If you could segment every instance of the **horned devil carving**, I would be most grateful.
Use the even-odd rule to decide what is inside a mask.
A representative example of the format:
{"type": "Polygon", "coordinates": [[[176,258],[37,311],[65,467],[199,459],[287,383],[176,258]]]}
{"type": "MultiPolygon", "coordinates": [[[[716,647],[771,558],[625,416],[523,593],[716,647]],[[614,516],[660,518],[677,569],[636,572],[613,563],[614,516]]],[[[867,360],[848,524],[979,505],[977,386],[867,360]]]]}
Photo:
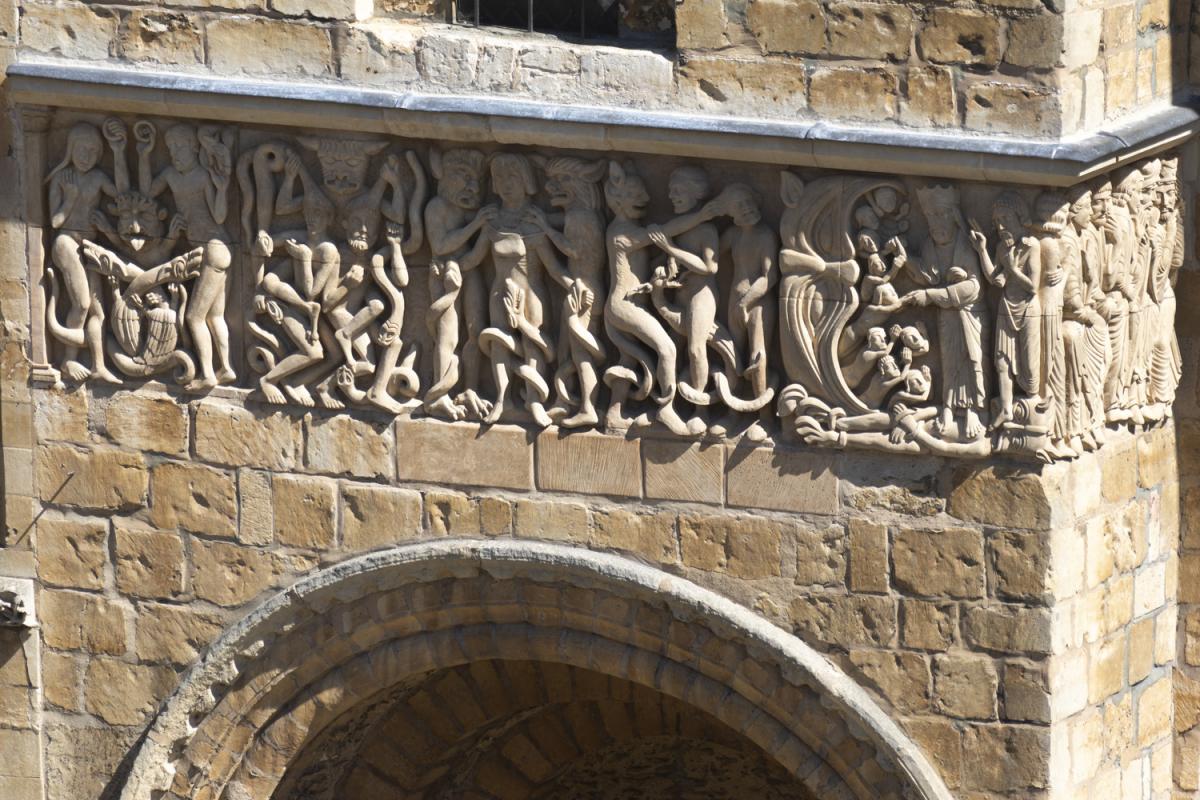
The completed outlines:
{"type": "Polygon", "coordinates": [[[1061,460],[1100,446],[1113,425],[1152,426],[1169,416],[1180,374],[1173,285],[1185,254],[1175,158],[1150,159],[1064,193],[837,174],[802,174],[720,166],[420,145],[338,136],[257,137],[239,150],[234,130],[210,125],[76,122],[65,132],[63,153],[46,178],[51,230],[46,325],[66,380],[113,382],[170,375],[192,392],[236,381],[227,320],[236,320],[258,394],[268,402],[338,410],[353,404],[386,413],[634,434],[655,430],[679,437],[766,441],[775,436],[822,447],[855,447],[967,457],[1007,452],[1061,460]],[[250,289],[238,308],[226,308],[232,285],[250,289]],[[234,248],[225,224],[233,210],[242,242],[234,248]]]}

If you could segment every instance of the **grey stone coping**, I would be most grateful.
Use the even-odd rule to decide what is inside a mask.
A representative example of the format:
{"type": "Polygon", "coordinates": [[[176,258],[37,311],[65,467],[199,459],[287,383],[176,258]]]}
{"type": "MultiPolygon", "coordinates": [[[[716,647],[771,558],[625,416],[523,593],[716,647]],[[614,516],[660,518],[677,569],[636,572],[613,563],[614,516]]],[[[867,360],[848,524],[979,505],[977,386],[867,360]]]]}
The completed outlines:
{"type": "Polygon", "coordinates": [[[963,179],[1065,186],[1178,144],[1200,129],[1200,111],[1192,104],[1161,106],[1100,131],[1054,140],[842,124],[816,120],[782,121],[542,102],[509,97],[419,93],[357,87],[343,84],[211,76],[45,58],[27,58],[8,67],[6,85],[15,102],[93,110],[186,116],[264,124],[296,125],[468,142],[492,142],[603,151],[634,152],[963,179]]]}

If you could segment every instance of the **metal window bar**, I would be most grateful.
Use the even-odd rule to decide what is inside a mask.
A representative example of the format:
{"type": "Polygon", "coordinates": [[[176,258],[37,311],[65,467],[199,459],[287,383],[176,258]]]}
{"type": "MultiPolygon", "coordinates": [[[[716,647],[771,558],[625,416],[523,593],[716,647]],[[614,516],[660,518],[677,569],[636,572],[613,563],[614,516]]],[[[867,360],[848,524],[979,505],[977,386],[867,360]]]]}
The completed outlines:
{"type": "MultiPolygon", "coordinates": [[[[538,6],[539,0],[527,0],[526,11],[526,30],[531,33],[542,30],[546,32],[563,33],[567,32],[566,25],[557,25],[552,22],[545,26],[537,24],[540,15],[538,11],[553,13],[555,3],[541,0],[542,6],[538,6]]],[[[595,0],[577,0],[578,4],[576,10],[579,37],[586,40],[589,36],[588,19],[588,3],[595,0]]],[[[478,27],[484,26],[483,4],[489,0],[473,0],[469,21],[478,27]]],[[[451,0],[450,8],[451,22],[461,24],[468,21],[463,13],[464,0],[451,0]]],[[[565,19],[560,14],[559,19],[569,24],[569,10],[565,19]]]]}

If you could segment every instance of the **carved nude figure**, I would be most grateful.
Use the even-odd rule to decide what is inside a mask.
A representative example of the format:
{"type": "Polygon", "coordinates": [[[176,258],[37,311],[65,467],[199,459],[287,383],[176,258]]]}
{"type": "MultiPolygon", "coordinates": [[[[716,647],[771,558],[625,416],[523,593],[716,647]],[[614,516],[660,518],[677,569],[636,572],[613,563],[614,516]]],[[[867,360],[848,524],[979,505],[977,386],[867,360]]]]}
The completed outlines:
{"type": "Polygon", "coordinates": [[[455,149],[442,152],[435,150],[431,152],[431,168],[437,183],[437,195],[426,205],[424,216],[432,257],[429,272],[431,305],[426,320],[434,342],[432,357],[433,382],[424,395],[425,412],[448,419],[461,420],[470,412],[478,418],[484,415],[477,392],[479,367],[478,336],[486,306],[486,294],[480,267],[487,253],[489,243],[486,237],[476,235],[496,217],[497,209],[493,206],[482,207],[485,155],[477,150],[455,149]],[[468,336],[463,351],[461,369],[458,351],[461,333],[460,314],[466,318],[468,336]],[[457,402],[451,394],[459,381],[461,372],[465,372],[464,392],[457,402]]]}
{"type": "MultiPolygon", "coordinates": [[[[99,278],[86,269],[80,254],[80,243],[96,234],[96,220],[103,196],[115,198],[118,192],[115,183],[97,167],[103,148],[101,134],[92,124],[78,123],[68,132],[65,157],[50,173],[46,180],[49,187],[50,225],[56,231],[51,249],[51,259],[62,277],[69,302],[65,326],[58,325],[57,319],[47,320],[51,329],[64,344],[63,370],[71,380],[79,382],[95,377],[110,383],[120,383],[120,379],[105,366],[103,344],[104,313],[101,302],[99,278]],[[86,346],[90,354],[93,366],[89,369],[77,360],[79,350],[86,346]]],[[[51,292],[57,276],[50,271],[51,292]]]]}
{"type": "MultiPolygon", "coordinates": [[[[172,162],[152,181],[148,195],[153,199],[169,189],[179,213],[183,216],[186,236],[191,244],[204,248],[203,258],[185,318],[196,352],[200,376],[185,388],[199,390],[234,381],[236,377],[230,361],[228,328],[224,318],[226,298],[226,273],[232,261],[223,224],[227,214],[227,191],[232,171],[230,144],[223,141],[215,127],[206,126],[198,130],[189,124],[178,124],[168,129],[164,138],[172,162]]],[[[148,144],[139,140],[139,151],[148,144]]]]}
{"type": "Polygon", "coordinates": [[[598,401],[600,381],[599,371],[606,354],[603,342],[602,319],[598,305],[605,296],[605,251],[601,193],[598,184],[607,169],[607,162],[589,162],[570,157],[556,157],[545,162],[546,186],[552,204],[563,210],[563,226],[560,232],[539,209],[531,206],[529,217],[567,259],[566,269],[571,279],[561,312],[559,365],[555,380],[557,401],[549,415],[566,428],[593,426],[599,422],[598,401]],[[568,387],[567,381],[573,372],[578,382],[577,397],[568,387]]]}

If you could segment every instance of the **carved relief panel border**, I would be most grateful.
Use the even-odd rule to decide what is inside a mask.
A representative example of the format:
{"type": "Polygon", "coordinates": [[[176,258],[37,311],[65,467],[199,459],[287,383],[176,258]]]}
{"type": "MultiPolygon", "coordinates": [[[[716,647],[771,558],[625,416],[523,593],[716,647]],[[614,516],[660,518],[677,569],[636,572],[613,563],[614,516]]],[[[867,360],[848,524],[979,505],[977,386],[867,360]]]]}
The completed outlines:
{"type": "Polygon", "coordinates": [[[810,445],[977,457],[1003,452],[1055,461],[1097,448],[1112,425],[1152,425],[1169,417],[1180,370],[1173,285],[1185,251],[1175,156],[1147,159],[1068,191],[761,167],[719,162],[502,148],[26,108],[22,114],[30,192],[28,215],[35,379],[55,384],[169,382],[196,394],[230,384],[267,403],[626,433],[657,430],[688,438],[798,439],[810,445]]]}

